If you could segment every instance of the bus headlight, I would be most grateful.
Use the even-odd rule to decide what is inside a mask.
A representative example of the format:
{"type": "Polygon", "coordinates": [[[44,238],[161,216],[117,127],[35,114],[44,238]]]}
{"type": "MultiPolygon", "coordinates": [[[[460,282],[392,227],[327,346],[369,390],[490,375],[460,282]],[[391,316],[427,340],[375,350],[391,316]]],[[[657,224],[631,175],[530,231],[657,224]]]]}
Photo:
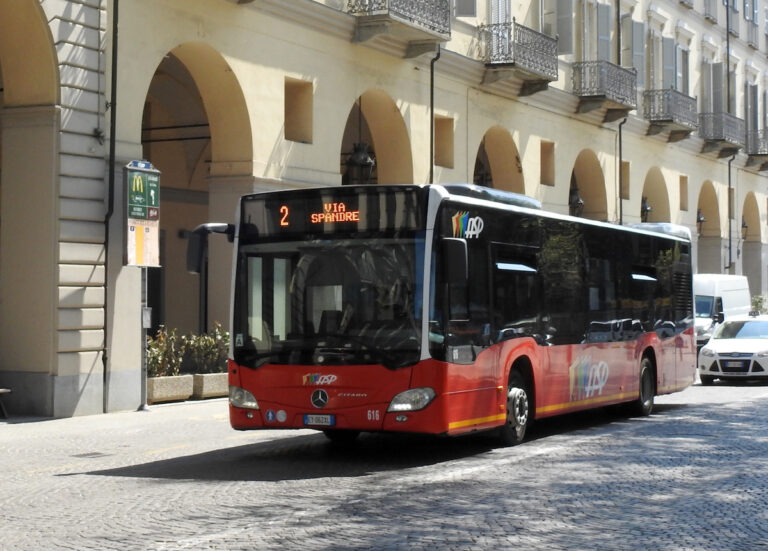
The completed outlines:
{"type": "Polygon", "coordinates": [[[418,411],[424,408],[435,398],[436,394],[432,388],[426,387],[421,388],[411,389],[400,393],[393,398],[388,408],[388,412],[418,411]]]}
{"type": "Polygon", "coordinates": [[[258,404],[254,396],[248,391],[239,387],[233,386],[229,386],[229,398],[230,404],[236,407],[259,410],[258,404]]]}

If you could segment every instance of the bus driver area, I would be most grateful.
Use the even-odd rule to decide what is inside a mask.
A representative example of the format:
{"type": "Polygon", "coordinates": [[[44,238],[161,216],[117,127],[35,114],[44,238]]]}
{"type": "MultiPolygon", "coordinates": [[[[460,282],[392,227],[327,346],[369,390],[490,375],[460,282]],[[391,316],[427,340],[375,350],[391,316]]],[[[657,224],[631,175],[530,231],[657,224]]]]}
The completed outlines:
{"type": "Polygon", "coordinates": [[[651,413],[654,395],[681,390],[692,383],[696,361],[691,283],[690,232],[672,224],[613,225],[546,212],[532,198],[476,186],[459,184],[422,186],[349,186],[275,192],[243,196],[236,223],[206,226],[233,235],[236,248],[229,371],[231,424],[235,429],[317,428],[333,439],[351,439],[361,431],[401,431],[448,435],[495,428],[503,444],[519,443],[533,419],[626,401],[641,415],[651,413]]]}

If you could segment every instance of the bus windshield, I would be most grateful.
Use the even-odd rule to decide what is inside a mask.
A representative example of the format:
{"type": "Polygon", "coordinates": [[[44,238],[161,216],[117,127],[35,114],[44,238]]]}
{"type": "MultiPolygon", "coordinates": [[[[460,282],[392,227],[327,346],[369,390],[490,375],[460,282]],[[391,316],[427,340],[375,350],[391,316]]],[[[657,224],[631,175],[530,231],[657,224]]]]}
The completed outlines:
{"type": "Polygon", "coordinates": [[[372,236],[363,238],[313,239],[243,245],[239,250],[233,332],[235,361],[240,365],[255,368],[263,364],[336,365],[380,364],[393,369],[415,364],[420,357],[424,238],[372,236]]]}

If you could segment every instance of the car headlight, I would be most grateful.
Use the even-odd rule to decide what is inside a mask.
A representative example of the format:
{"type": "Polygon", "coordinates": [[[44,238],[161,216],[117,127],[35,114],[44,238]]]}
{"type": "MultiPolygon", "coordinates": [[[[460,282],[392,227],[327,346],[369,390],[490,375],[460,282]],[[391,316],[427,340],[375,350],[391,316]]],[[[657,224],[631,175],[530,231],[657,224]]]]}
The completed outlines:
{"type": "Polygon", "coordinates": [[[418,411],[424,408],[435,398],[436,394],[432,388],[426,387],[421,388],[411,389],[400,393],[393,398],[388,408],[388,412],[418,411]]]}
{"type": "Polygon", "coordinates": [[[233,386],[229,386],[229,398],[230,404],[236,407],[259,410],[259,406],[254,396],[248,391],[239,387],[233,386]]]}
{"type": "Polygon", "coordinates": [[[764,350],[764,351],[759,352],[755,355],[758,357],[759,357],[763,358],[768,357],[768,350],[764,350]]]}
{"type": "Polygon", "coordinates": [[[706,347],[701,349],[701,352],[700,352],[702,356],[713,357],[716,355],[715,351],[706,347]]]}

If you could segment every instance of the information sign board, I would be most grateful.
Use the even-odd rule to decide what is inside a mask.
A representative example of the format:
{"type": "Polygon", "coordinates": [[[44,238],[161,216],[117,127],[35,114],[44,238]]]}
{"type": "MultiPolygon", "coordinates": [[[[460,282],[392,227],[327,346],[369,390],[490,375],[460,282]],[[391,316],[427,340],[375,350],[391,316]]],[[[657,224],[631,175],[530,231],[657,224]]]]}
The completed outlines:
{"type": "Polygon", "coordinates": [[[124,181],[126,192],[126,264],[137,266],[159,266],[159,248],[160,188],[160,171],[156,169],[148,161],[131,161],[124,169],[124,181]]]}

